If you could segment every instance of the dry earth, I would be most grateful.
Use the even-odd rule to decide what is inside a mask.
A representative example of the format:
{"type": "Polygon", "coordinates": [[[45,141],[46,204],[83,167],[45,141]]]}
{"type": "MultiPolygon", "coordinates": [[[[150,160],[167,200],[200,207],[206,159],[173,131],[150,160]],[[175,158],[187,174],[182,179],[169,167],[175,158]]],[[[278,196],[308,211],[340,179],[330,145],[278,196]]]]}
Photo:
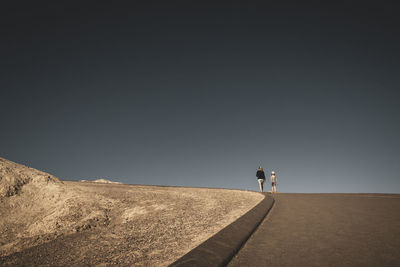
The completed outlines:
{"type": "Polygon", "coordinates": [[[257,193],[237,190],[149,186],[127,185],[122,184],[63,181],[49,174],[0,158],[0,265],[5,266],[51,266],[107,266],[111,265],[128,266],[166,266],[238,218],[262,200],[263,196],[257,193]]]}

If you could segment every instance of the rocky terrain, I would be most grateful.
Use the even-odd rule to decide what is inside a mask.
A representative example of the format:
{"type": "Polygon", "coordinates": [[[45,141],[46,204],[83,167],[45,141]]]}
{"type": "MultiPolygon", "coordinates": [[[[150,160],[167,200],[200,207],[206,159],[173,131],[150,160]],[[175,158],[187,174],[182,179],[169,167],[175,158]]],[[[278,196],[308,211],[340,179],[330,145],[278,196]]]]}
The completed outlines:
{"type": "Polygon", "coordinates": [[[0,158],[0,266],[7,266],[108,266],[112,265],[127,266],[166,266],[214,234],[249,210],[264,197],[260,194],[246,191],[215,189],[128,185],[104,182],[83,182],[63,181],[49,174],[0,158]]]}

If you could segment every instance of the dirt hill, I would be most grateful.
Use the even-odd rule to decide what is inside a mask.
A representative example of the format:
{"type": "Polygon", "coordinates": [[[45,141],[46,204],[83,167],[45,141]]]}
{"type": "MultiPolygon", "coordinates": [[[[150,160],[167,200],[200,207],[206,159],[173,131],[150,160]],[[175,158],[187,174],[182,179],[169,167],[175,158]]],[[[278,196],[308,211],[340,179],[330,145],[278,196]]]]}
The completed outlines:
{"type": "Polygon", "coordinates": [[[46,185],[50,183],[53,184],[59,184],[61,181],[57,178],[47,173],[19,164],[10,161],[0,157],[0,197],[8,196],[6,197],[12,196],[16,194],[21,190],[23,186],[30,183],[31,185],[40,186],[46,185]]]}
{"type": "Polygon", "coordinates": [[[107,205],[110,201],[100,197],[88,197],[82,189],[71,186],[50,174],[12,162],[0,157],[0,256],[16,252],[28,247],[52,240],[60,235],[73,233],[78,230],[87,228],[89,225],[108,224],[107,209],[107,205]]]}
{"type": "Polygon", "coordinates": [[[0,177],[2,194],[0,198],[0,266],[99,266],[116,265],[164,266],[180,257],[252,208],[263,198],[261,194],[243,191],[219,189],[142,186],[107,183],[62,181],[51,175],[1,158],[0,177]]]}

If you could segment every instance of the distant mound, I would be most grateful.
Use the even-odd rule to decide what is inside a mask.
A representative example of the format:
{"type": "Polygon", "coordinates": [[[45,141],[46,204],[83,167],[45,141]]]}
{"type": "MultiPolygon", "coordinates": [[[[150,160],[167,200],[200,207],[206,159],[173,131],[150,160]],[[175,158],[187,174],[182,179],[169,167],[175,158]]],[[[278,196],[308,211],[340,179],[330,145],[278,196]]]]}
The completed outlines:
{"type": "Polygon", "coordinates": [[[100,183],[104,183],[119,184],[123,184],[120,182],[116,182],[101,178],[101,179],[92,180],[92,181],[85,180],[81,180],[81,182],[91,182],[100,183]]]}
{"type": "Polygon", "coordinates": [[[100,183],[108,183],[119,184],[123,184],[120,182],[116,182],[108,180],[101,178],[103,179],[98,179],[93,181],[93,182],[100,183]]]}
{"type": "Polygon", "coordinates": [[[36,184],[61,183],[61,181],[56,177],[50,174],[19,164],[13,162],[0,157],[0,197],[8,197],[12,196],[16,194],[21,190],[23,186],[29,183],[36,184]]]}

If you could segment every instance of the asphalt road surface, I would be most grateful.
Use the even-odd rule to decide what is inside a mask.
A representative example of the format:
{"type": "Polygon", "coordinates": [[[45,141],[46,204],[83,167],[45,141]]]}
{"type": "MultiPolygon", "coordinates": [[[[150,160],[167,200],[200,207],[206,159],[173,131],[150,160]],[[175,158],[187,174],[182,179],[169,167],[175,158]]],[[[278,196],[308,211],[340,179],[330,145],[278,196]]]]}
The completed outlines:
{"type": "Polygon", "coordinates": [[[400,195],[368,194],[276,194],[275,199],[275,205],[256,231],[227,266],[400,266],[400,195]]]}

